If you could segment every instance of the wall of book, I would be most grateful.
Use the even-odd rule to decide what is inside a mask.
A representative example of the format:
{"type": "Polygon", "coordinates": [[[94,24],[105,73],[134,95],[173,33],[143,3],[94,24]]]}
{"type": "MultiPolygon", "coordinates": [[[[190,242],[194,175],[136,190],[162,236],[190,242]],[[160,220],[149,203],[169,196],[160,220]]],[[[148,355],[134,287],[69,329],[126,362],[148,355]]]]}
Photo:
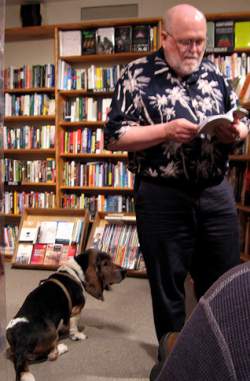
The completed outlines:
{"type": "Polygon", "coordinates": [[[123,152],[112,153],[104,150],[103,135],[104,124],[115,84],[125,64],[135,58],[140,57],[159,47],[160,19],[153,19],[134,19],[114,21],[111,27],[109,22],[88,23],[6,29],[7,55],[6,60],[8,64],[4,72],[5,94],[5,123],[3,131],[4,158],[1,162],[2,181],[4,182],[4,196],[1,206],[1,215],[5,216],[4,239],[4,251],[8,254],[13,253],[18,234],[18,225],[22,214],[27,207],[48,209],[59,207],[70,209],[89,209],[92,219],[97,211],[134,211],[132,194],[133,178],[126,168],[127,154],[123,152]],[[34,62],[34,58],[28,62],[12,62],[14,45],[33,47],[38,42],[46,41],[53,52],[45,50],[48,60],[44,63],[34,62]]]}
{"type": "Polygon", "coordinates": [[[134,210],[132,193],[133,183],[133,176],[126,168],[127,152],[111,152],[104,149],[103,129],[115,85],[125,64],[132,60],[143,56],[156,49],[159,45],[160,19],[155,19],[131,19],[111,22],[103,21],[96,25],[91,23],[63,26],[59,28],[57,36],[58,42],[58,132],[60,137],[59,160],[60,206],[75,208],[80,206],[89,209],[93,219],[97,211],[112,212],[130,212],[134,210]]]}
{"type": "MultiPolygon", "coordinates": [[[[115,85],[125,64],[134,59],[145,55],[159,47],[161,24],[160,18],[104,21],[11,29],[6,31],[6,41],[29,45],[39,40],[55,41],[48,61],[42,64],[37,62],[8,65],[5,71],[5,123],[3,131],[4,160],[1,161],[2,180],[4,184],[4,197],[1,203],[1,215],[6,217],[5,234],[5,248],[13,252],[20,216],[26,207],[77,209],[88,209],[92,220],[97,212],[113,213],[111,212],[130,213],[134,210],[132,192],[133,178],[126,168],[127,152],[111,152],[104,149],[103,138],[104,123],[115,85]]],[[[239,95],[244,107],[250,108],[250,69],[248,33],[250,13],[222,15],[208,15],[208,44],[206,53],[226,75],[239,95]]],[[[230,169],[231,177],[238,184],[248,166],[249,153],[248,141],[232,159],[233,164],[230,169]]],[[[247,202],[245,197],[244,202],[237,196],[237,201],[246,208],[247,202]]],[[[243,185],[237,185],[241,194],[243,185]]]]}

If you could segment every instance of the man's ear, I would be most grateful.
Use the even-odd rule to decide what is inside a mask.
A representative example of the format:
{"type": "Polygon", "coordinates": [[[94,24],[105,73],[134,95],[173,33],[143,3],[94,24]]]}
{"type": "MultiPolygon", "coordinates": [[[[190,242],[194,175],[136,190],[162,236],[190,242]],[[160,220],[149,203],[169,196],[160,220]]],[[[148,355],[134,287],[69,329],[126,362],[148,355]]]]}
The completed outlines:
{"type": "Polygon", "coordinates": [[[165,48],[167,40],[167,32],[164,30],[162,30],[161,33],[161,44],[163,48],[165,48]]]}

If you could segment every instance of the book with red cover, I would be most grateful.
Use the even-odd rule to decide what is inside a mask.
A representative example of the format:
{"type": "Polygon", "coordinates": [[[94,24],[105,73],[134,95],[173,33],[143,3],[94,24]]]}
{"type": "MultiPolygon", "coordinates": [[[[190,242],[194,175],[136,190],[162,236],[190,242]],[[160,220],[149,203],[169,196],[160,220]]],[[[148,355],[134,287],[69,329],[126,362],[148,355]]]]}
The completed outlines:
{"type": "Polygon", "coordinates": [[[62,249],[63,245],[61,244],[48,244],[47,246],[45,255],[44,260],[44,265],[58,266],[60,262],[61,252],[62,254],[62,249]]]}
{"type": "Polygon", "coordinates": [[[62,252],[60,259],[60,264],[67,262],[70,258],[73,258],[76,254],[77,250],[77,246],[76,244],[73,244],[69,245],[63,245],[62,252]]]}
{"type": "Polygon", "coordinates": [[[39,243],[35,243],[33,246],[32,254],[31,257],[30,264],[43,264],[44,262],[44,258],[47,246],[46,244],[39,243]]]}

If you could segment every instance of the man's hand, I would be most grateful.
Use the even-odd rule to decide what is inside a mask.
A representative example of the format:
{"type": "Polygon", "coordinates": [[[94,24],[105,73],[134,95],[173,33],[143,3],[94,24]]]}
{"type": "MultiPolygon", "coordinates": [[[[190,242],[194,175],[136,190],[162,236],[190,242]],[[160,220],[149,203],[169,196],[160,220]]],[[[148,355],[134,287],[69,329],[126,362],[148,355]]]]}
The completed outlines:
{"type": "Polygon", "coordinates": [[[215,132],[217,137],[220,142],[227,144],[231,144],[239,140],[244,140],[248,134],[248,130],[247,126],[238,119],[235,119],[233,123],[229,126],[227,125],[223,125],[223,124],[216,128],[215,132]]]}
{"type": "Polygon", "coordinates": [[[181,143],[186,143],[190,141],[197,135],[198,131],[198,125],[191,122],[184,118],[179,118],[181,119],[176,119],[165,124],[166,140],[170,140],[181,143]]]}

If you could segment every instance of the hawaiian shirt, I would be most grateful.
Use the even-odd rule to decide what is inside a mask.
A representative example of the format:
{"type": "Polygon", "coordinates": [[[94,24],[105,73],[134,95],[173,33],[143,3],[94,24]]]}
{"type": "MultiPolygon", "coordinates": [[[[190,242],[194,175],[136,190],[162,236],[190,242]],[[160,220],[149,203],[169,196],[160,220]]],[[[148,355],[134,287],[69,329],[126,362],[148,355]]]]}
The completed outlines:
{"type": "MultiPolygon", "coordinates": [[[[226,79],[212,62],[204,58],[196,71],[186,78],[180,79],[164,59],[163,48],[146,57],[135,60],[127,65],[117,83],[110,110],[104,132],[106,146],[111,142],[119,139],[126,129],[135,126],[145,126],[168,122],[178,118],[185,118],[194,123],[198,124],[208,116],[226,113],[232,108],[237,106],[238,101],[236,96],[226,79]]],[[[168,179],[183,184],[206,186],[217,184],[222,181],[228,167],[228,156],[233,150],[233,144],[223,144],[217,140],[216,136],[204,135],[199,135],[190,142],[186,143],[180,143],[173,141],[168,141],[140,151],[129,153],[129,163],[128,167],[131,171],[140,175],[168,179]]]]}

